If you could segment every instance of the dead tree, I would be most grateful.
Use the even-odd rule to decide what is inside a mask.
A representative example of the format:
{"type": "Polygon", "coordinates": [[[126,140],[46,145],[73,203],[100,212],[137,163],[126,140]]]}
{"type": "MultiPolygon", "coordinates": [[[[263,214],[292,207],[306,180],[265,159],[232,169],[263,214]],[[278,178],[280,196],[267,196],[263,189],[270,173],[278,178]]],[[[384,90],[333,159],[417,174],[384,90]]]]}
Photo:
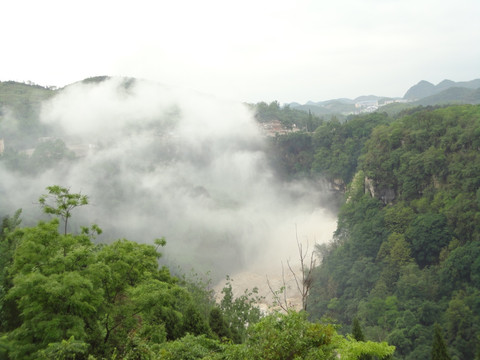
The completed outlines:
{"type": "MultiPolygon", "coordinates": [[[[301,297],[302,304],[302,308],[305,312],[307,309],[307,302],[308,296],[313,285],[313,271],[316,265],[316,261],[313,250],[309,260],[309,264],[307,264],[307,257],[309,248],[308,241],[304,252],[303,247],[298,238],[297,227],[296,229],[296,238],[298,251],[300,262],[300,266],[301,276],[296,273],[287,259],[287,265],[295,281],[297,289],[301,297]]],[[[267,277],[267,284],[274,297],[275,302],[279,305],[283,311],[288,311],[289,306],[287,300],[287,290],[283,262],[282,264],[282,278],[283,286],[278,290],[274,291],[267,277]]]]}
{"type": "Polygon", "coordinates": [[[296,233],[297,249],[298,247],[300,261],[301,279],[297,274],[292,268],[289,261],[287,261],[287,265],[295,280],[297,288],[301,296],[302,302],[302,308],[305,312],[307,309],[307,299],[313,284],[313,271],[315,267],[316,263],[313,250],[310,257],[308,267],[306,263],[308,252],[308,241],[305,251],[303,251],[303,245],[298,241],[298,236],[296,233]]]}

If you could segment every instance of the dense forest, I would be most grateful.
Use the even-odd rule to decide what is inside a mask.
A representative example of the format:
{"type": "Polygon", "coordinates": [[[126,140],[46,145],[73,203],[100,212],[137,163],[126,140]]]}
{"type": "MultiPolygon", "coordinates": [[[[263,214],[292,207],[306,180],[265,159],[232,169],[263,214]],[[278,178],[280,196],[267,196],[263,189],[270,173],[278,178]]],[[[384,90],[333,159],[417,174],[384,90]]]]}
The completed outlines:
{"type": "MultiPolygon", "coordinates": [[[[328,186],[335,197],[339,223],[330,243],[317,245],[315,253],[319,260],[307,279],[311,285],[306,311],[260,313],[256,288],[235,298],[229,277],[221,294],[214,294],[207,277],[168,267],[159,249],[168,249],[168,238],[146,239],[141,243],[124,239],[102,242],[102,218],[97,223],[81,224],[76,217],[80,210],[91,206],[90,197],[67,187],[53,184],[31,201],[47,214],[41,220],[23,219],[23,211],[5,213],[16,204],[0,204],[2,222],[0,237],[0,357],[15,359],[332,359],[368,359],[373,358],[414,359],[445,358],[458,359],[480,359],[480,189],[480,107],[471,105],[421,107],[390,113],[378,112],[341,118],[323,118],[273,102],[246,105],[260,124],[276,120],[290,132],[266,139],[268,160],[278,178],[286,182],[301,179],[328,186]]],[[[1,169],[32,179],[49,172],[62,172],[80,160],[63,139],[60,129],[40,121],[39,107],[60,91],[25,84],[1,83],[0,136],[9,140],[0,158],[1,169]]],[[[94,201],[110,201],[108,208],[127,198],[116,182],[117,165],[112,161],[103,163],[101,169],[104,197],[94,201]],[[119,199],[110,195],[120,190],[119,199]]],[[[155,161],[160,162],[170,143],[157,144],[155,161]]],[[[164,131],[153,120],[145,131],[164,131]]],[[[169,109],[168,120],[178,116],[177,109],[169,109]]],[[[196,188],[194,196],[205,195],[206,189],[196,188]]],[[[225,248],[219,237],[212,243],[225,248]]],[[[206,161],[201,152],[195,159],[206,161]]],[[[7,200],[8,188],[1,195],[7,200]]],[[[94,84],[105,79],[90,79],[94,84]]],[[[129,91],[130,80],[123,85],[129,91]]],[[[170,122],[160,125],[169,129],[170,122]]]]}
{"type": "Polygon", "coordinates": [[[451,359],[471,359],[480,357],[480,244],[479,240],[480,192],[480,107],[467,105],[436,108],[414,108],[393,117],[380,113],[352,117],[343,123],[332,121],[323,123],[312,133],[297,133],[278,138],[276,154],[290,176],[323,176],[331,182],[332,186],[345,192],[333,242],[316,247],[322,263],[314,271],[312,292],[309,298],[310,319],[332,318],[348,330],[355,318],[361,323],[367,340],[386,341],[396,346],[395,359],[429,359],[435,324],[441,328],[451,359]]]}
{"type": "Polygon", "coordinates": [[[212,290],[201,278],[193,276],[174,277],[167,267],[158,265],[161,254],[157,248],[167,245],[164,238],[154,240],[155,245],[148,245],[120,239],[108,244],[94,244],[94,238],[102,231],[96,223],[69,234],[67,223],[77,208],[88,205],[89,197],[54,184],[47,188],[47,192],[37,200],[46,213],[54,216],[52,221],[41,221],[34,227],[21,227],[21,211],[3,218],[0,236],[0,356],[10,359],[273,359],[333,359],[339,356],[346,359],[357,359],[359,355],[384,357],[393,354],[394,347],[381,343],[340,336],[333,325],[322,321],[308,322],[306,312],[288,311],[284,313],[274,311],[267,315],[261,313],[257,305],[256,288],[238,297],[233,296],[230,278],[223,289],[221,301],[216,302],[212,290]]]}

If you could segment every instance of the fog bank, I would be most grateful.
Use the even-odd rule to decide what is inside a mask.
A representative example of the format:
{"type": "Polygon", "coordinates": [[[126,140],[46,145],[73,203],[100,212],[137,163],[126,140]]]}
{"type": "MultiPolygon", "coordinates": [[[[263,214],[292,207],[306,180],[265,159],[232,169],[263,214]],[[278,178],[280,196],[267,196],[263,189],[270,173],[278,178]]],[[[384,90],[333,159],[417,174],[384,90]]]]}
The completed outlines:
{"type": "Polygon", "coordinates": [[[0,192],[8,209],[23,208],[26,220],[41,215],[35,201],[48,185],[58,184],[89,196],[91,205],[74,210],[71,231],[74,226],[96,223],[105,231],[98,241],[111,241],[120,237],[140,242],[152,243],[153,239],[165,236],[168,245],[163,250],[165,262],[182,266],[186,272],[190,267],[203,271],[210,270],[219,277],[249,268],[279,267],[280,261],[297,256],[296,238],[303,242],[324,242],[329,240],[335,227],[335,215],[325,209],[329,194],[318,185],[305,182],[285,183],[276,179],[265,153],[267,144],[252,116],[245,106],[196,93],[181,91],[145,81],[113,78],[99,83],[79,83],[69,86],[43,105],[41,121],[54,127],[56,134],[79,156],[72,164],[52,169],[35,178],[20,178],[0,167],[3,181],[0,192]]]}

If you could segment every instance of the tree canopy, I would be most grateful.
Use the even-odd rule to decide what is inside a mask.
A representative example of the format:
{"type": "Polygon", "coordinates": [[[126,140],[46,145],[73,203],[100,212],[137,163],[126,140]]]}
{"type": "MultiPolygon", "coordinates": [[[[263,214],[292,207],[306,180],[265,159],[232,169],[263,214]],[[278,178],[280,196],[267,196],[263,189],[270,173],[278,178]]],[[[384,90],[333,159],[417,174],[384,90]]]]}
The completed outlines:
{"type": "Polygon", "coordinates": [[[151,245],[120,239],[107,243],[93,243],[93,234],[101,231],[97,225],[67,231],[66,221],[71,217],[74,208],[88,204],[88,197],[71,191],[65,187],[55,185],[47,188],[48,194],[40,197],[40,204],[48,214],[56,216],[49,221],[40,221],[36,226],[20,227],[20,211],[3,219],[0,241],[1,254],[0,259],[0,357],[10,359],[245,359],[333,359],[338,355],[346,359],[356,359],[359,352],[382,357],[393,353],[394,348],[386,343],[363,342],[339,335],[333,325],[320,322],[309,322],[305,312],[296,312],[263,314],[257,306],[259,299],[254,288],[238,297],[233,296],[231,281],[228,277],[220,302],[215,304],[212,293],[202,282],[172,276],[168,268],[158,263],[162,255],[157,248],[167,245],[165,238],[155,239],[151,245]],[[64,232],[59,232],[60,220],[65,221],[64,232]]]}
{"type": "MultiPolygon", "coordinates": [[[[316,269],[309,307],[313,320],[326,316],[336,319],[342,324],[349,325],[357,318],[365,325],[363,329],[366,339],[385,340],[396,346],[396,357],[407,359],[430,359],[435,321],[446,330],[445,343],[453,359],[474,358],[480,332],[479,303],[476,299],[480,294],[478,275],[479,218],[480,160],[478,153],[480,142],[480,106],[463,105],[440,108],[419,108],[379,122],[371,130],[354,158],[356,162],[352,168],[355,175],[346,177],[345,195],[339,215],[337,228],[332,243],[317,249],[322,256],[322,264],[316,269]]],[[[328,161],[349,154],[349,147],[338,149],[340,154],[324,152],[320,156],[323,162],[317,162],[318,171],[326,173],[331,169],[328,161]]],[[[314,136],[326,143],[331,139],[325,133],[314,136]]],[[[334,125],[342,130],[349,123],[334,125]]]]}

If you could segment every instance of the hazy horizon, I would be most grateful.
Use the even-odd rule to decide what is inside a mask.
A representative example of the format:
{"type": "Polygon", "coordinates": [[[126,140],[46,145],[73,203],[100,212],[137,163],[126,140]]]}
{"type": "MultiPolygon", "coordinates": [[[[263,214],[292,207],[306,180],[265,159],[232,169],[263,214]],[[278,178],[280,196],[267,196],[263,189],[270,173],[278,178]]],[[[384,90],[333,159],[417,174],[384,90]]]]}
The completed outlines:
{"type": "Polygon", "coordinates": [[[335,2],[250,0],[239,2],[210,0],[199,3],[191,0],[128,3],[108,1],[96,2],[88,0],[74,7],[59,0],[34,1],[20,0],[4,4],[0,30],[4,34],[0,62],[0,80],[31,81],[46,86],[54,85],[60,87],[91,76],[101,75],[124,76],[150,80],[239,102],[278,101],[282,103],[316,101],[345,97],[350,98],[371,94],[389,97],[401,97],[409,87],[424,79],[435,84],[443,80],[466,81],[480,77],[478,66],[480,62],[480,24],[477,20],[480,10],[480,3],[475,0],[460,0],[453,3],[428,0],[386,1],[370,0],[362,1],[344,0],[335,2]]]}

